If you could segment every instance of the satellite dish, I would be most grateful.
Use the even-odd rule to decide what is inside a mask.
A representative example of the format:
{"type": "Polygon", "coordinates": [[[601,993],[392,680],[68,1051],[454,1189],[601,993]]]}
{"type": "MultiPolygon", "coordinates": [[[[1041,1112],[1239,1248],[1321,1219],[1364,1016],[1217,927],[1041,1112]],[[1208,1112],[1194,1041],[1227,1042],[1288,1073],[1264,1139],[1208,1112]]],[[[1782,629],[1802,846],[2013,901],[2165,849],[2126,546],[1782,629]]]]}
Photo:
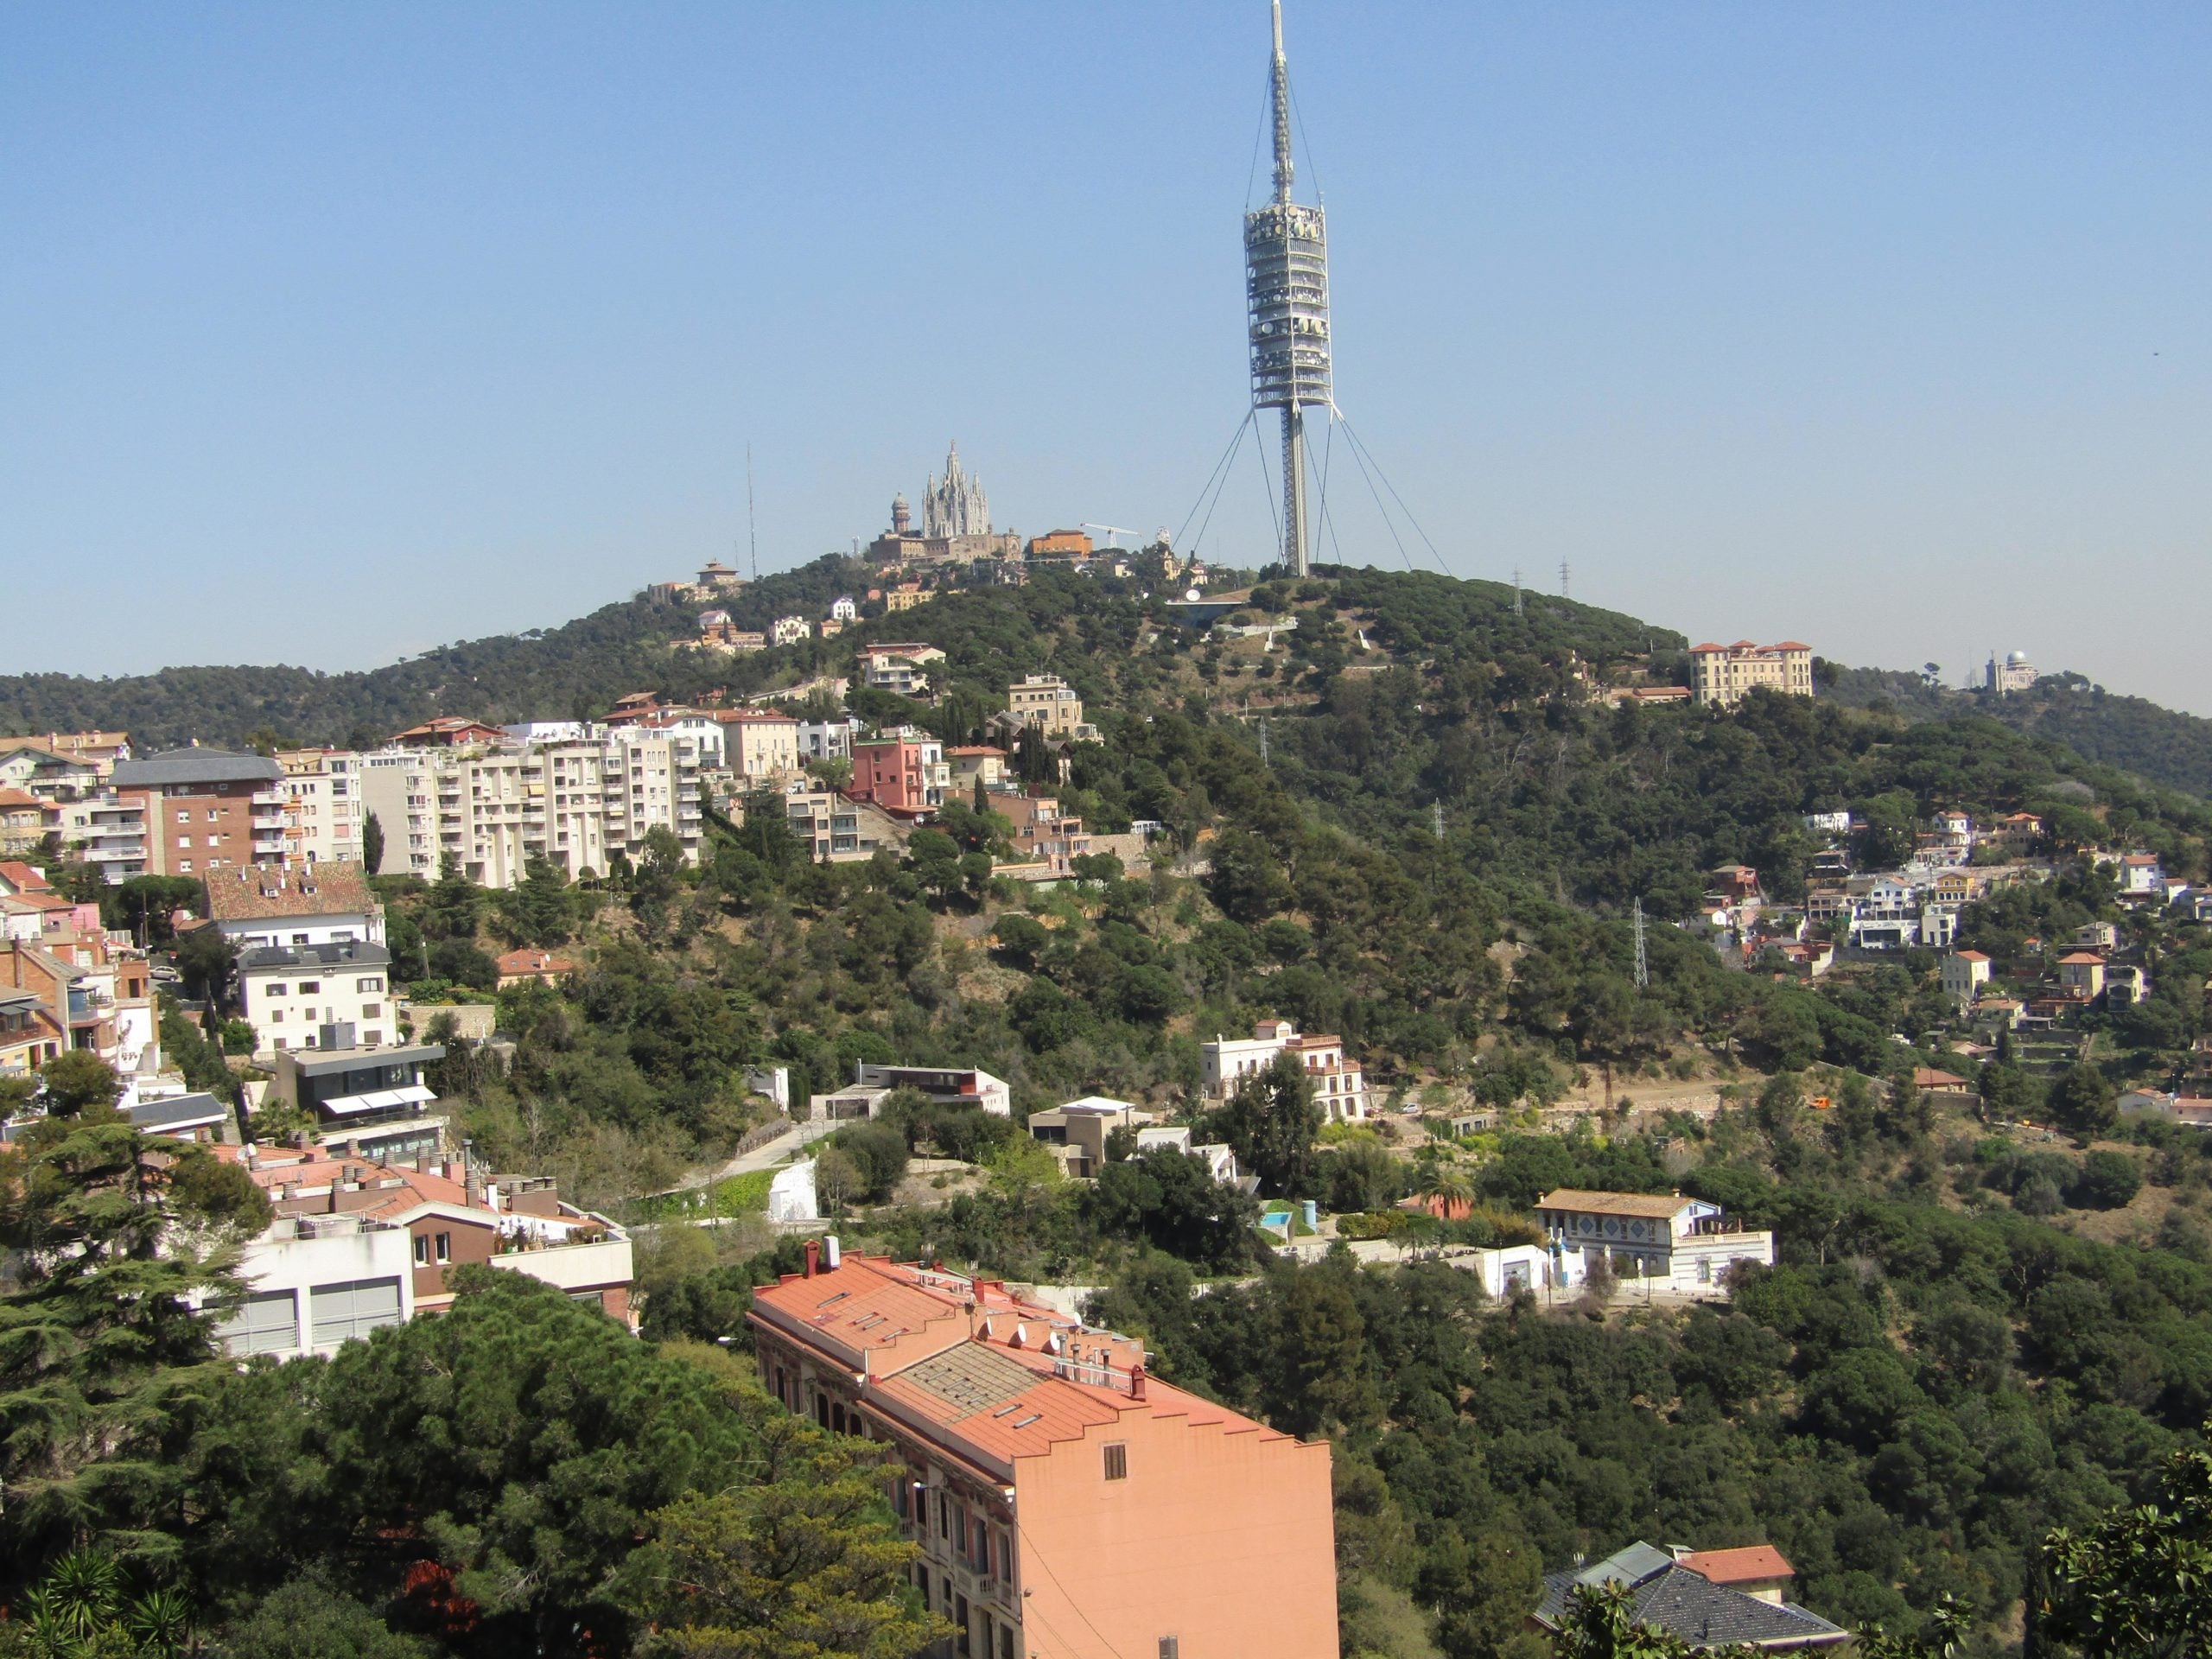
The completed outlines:
{"type": "Polygon", "coordinates": [[[1192,588],[1186,591],[1185,597],[1186,601],[1194,602],[1201,600],[1203,596],[1202,590],[1197,588],[1192,588]]]}

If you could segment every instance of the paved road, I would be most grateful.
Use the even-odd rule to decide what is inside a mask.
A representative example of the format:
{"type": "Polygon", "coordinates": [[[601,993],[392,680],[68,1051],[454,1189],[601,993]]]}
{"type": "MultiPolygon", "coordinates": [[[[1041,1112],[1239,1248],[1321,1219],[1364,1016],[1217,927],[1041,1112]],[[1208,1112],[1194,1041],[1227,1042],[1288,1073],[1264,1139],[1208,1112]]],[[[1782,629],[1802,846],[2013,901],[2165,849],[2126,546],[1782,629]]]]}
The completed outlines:
{"type": "Polygon", "coordinates": [[[741,1174],[777,1167],[806,1146],[834,1131],[839,1126],[834,1123],[808,1122],[791,1125],[783,1133],[728,1160],[721,1167],[687,1177],[673,1191],[695,1190],[741,1174]]]}

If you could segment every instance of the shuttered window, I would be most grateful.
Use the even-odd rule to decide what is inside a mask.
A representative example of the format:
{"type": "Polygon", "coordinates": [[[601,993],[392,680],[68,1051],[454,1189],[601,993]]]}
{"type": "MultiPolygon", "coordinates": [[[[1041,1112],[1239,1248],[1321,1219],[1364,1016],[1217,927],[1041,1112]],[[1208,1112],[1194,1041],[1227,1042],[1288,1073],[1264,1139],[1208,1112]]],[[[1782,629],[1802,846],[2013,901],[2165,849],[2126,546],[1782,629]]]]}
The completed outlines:
{"type": "Polygon", "coordinates": [[[227,1353],[236,1356],[294,1351],[297,1345],[296,1293],[289,1290],[252,1294],[216,1332],[227,1353]]]}
{"type": "Polygon", "coordinates": [[[333,1345],[353,1338],[363,1337],[379,1327],[401,1322],[401,1295],[398,1280],[391,1278],[340,1282],[315,1287],[311,1294],[312,1340],[316,1348],[333,1345]]]}

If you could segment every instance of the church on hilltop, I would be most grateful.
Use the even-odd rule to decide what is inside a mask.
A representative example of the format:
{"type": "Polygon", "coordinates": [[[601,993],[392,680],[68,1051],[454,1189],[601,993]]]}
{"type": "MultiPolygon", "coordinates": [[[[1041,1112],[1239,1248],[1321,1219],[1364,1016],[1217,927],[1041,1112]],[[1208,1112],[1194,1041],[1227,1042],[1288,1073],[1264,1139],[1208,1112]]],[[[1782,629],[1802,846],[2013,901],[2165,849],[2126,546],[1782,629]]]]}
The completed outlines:
{"type": "Polygon", "coordinates": [[[993,531],[987,494],[981,480],[966,474],[962,467],[956,441],[950,445],[943,477],[931,475],[923,498],[923,521],[919,534],[914,531],[912,511],[903,493],[893,499],[890,528],[870,544],[868,556],[882,563],[966,563],[980,560],[1011,560],[1020,557],[1020,540],[1014,531],[993,531]]]}

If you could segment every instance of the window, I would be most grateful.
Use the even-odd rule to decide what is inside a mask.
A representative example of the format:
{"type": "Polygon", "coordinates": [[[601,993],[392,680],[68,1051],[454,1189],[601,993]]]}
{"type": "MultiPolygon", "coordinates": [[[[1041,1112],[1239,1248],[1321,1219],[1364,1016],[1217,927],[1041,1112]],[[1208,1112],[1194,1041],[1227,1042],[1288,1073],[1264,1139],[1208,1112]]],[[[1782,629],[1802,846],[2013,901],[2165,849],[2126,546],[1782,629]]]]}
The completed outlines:
{"type": "Polygon", "coordinates": [[[177,846],[181,849],[189,849],[192,845],[192,837],[188,836],[179,836],[177,839],[177,846]]]}
{"type": "Polygon", "coordinates": [[[384,982],[381,976],[372,976],[357,980],[357,992],[368,993],[380,992],[384,988],[384,982]]]}
{"type": "Polygon", "coordinates": [[[266,1017],[270,1023],[282,1023],[285,1017],[285,1011],[281,1008],[267,1011],[266,1017]]]}
{"type": "Polygon", "coordinates": [[[1125,1443],[1110,1443],[1103,1446],[1104,1478],[1110,1481],[1126,1480],[1128,1473],[1127,1447],[1125,1443]]]}
{"type": "Polygon", "coordinates": [[[302,946],[309,944],[309,935],[303,932],[292,934],[290,943],[296,946],[302,946]]]}
{"type": "Polygon", "coordinates": [[[451,1243],[452,1236],[449,1232],[440,1232],[435,1234],[434,1246],[435,1261],[442,1265],[451,1261],[451,1243]]]}
{"type": "Polygon", "coordinates": [[[189,810],[179,810],[176,814],[176,821],[181,823],[188,823],[191,820],[189,810]]]}
{"type": "Polygon", "coordinates": [[[296,1293],[289,1290],[252,1294],[215,1332],[228,1353],[237,1356],[270,1352],[290,1352],[297,1348],[296,1293]]]}
{"type": "Polygon", "coordinates": [[[210,822],[219,821],[219,809],[210,808],[206,810],[206,819],[210,822]]]}
{"type": "Polygon", "coordinates": [[[1159,1659],[1179,1659],[1179,1638],[1174,1636],[1164,1636],[1159,1638],[1158,1646],[1159,1659]]]}
{"type": "Polygon", "coordinates": [[[365,1019],[381,1017],[381,1003],[362,1003],[359,1012],[360,1017],[365,1019]]]}
{"type": "Polygon", "coordinates": [[[938,1488],[938,1516],[940,1537],[949,1539],[950,1535],[950,1529],[952,1505],[950,1493],[943,1488],[938,1488]]]}
{"type": "Polygon", "coordinates": [[[191,874],[193,868],[193,863],[191,860],[186,859],[180,861],[180,872],[183,874],[191,874]]]}
{"type": "Polygon", "coordinates": [[[319,981],[302,982],[299,988],[302,995],[313,995],[319,994],[321,988],[319,981]]]}
{"type": "Polygon", "coordinates": [[[331,1346],[353,1338],[365,1336],[376,1328],[400,1323],[402,1303],[397,1278],[336,1282],[313,1287],[311,1294],[312,1341],[316,1347],[331,1346]]]}

